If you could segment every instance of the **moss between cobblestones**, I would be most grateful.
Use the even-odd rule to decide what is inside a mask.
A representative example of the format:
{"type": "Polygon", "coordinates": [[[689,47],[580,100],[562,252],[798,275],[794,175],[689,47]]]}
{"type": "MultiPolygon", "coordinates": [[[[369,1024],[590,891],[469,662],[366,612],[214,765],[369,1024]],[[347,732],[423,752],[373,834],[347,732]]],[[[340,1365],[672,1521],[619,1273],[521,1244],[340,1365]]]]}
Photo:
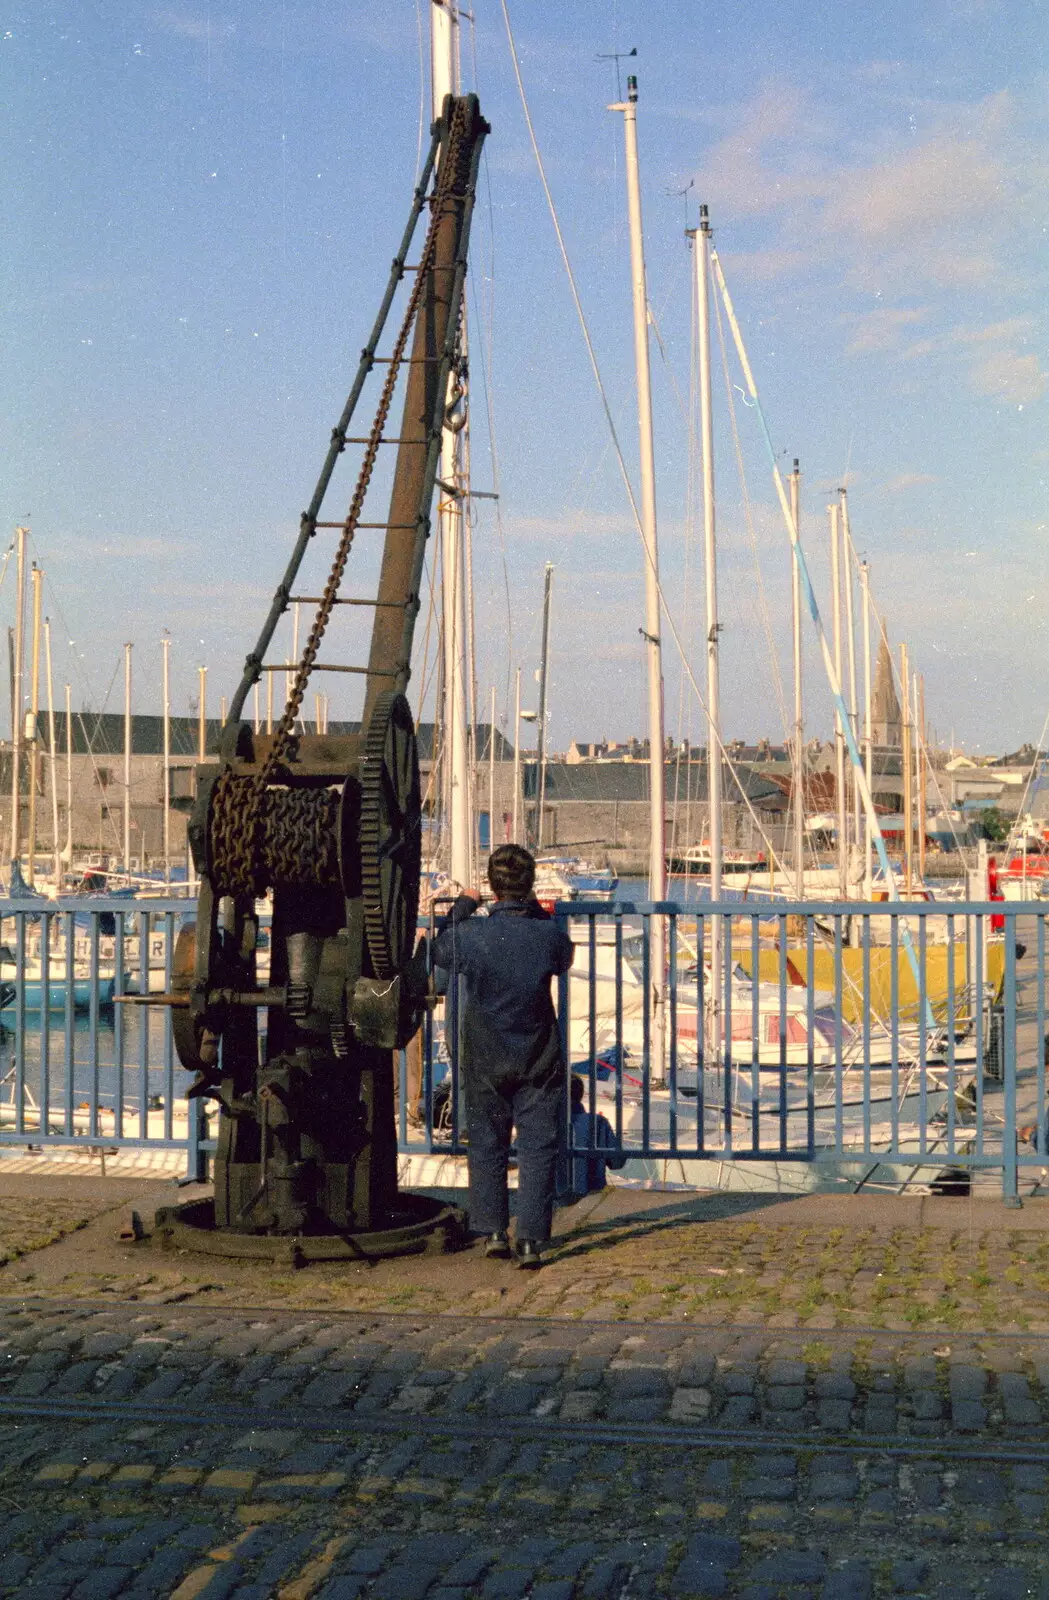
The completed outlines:
{"type": "Polygon", "coordinates": [[[63,1257],[61,1244],[44,1260],[64,1263],[60,1271],[17,1260],[81,1228],[104,1208],[90,1203],[1,1196],[0,1201],[0,1262],[7,1261],[0,1290],[62,1296],[103,1294],[150,1304],[207,1296],[216,1302],[375,1311],[446,1312],[620,1319],[760,1323],[821,1329],[880,1325],[955,1333],[974,1327],[1045,1327],[1049,1275],[1049,1239],[1021,1230],[987,1233],[959,1228],[778,1226],[768,1218],[761,1226],[732,1217],[683,1222],[634,1216],[587,1224],[556,1248],[543,1272],[533,1279],[465,1257],[466,1273],[452,1260],[420,1258],[363,1269],[315,1266],[299,1273],[275,1274],[260,1265],[177,1256],[178,1271],[166,1270],[171,1259],[144,1247],[129,1270],[126,1247],[110,1267],[95,1228],[87,1246],[63,1257]]]}
{"type": "Polygon", "coordinates": [[[45,1201],[29,1197],[0,1196],[0,1267],[54,1243],[66,1235],[84,1227],[92,1218],[112,1205],[113,1201],[93,1207],[80,1201],[51,1198],[45,1201]]]}

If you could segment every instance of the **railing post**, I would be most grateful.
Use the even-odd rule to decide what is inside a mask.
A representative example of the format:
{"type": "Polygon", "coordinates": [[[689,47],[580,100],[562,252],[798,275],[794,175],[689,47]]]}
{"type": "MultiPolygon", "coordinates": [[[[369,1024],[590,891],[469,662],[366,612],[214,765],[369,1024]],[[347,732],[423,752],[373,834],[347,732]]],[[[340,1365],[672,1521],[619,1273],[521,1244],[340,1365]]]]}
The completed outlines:
{"type": "MultiPolygon", "coordinates": [[[[558,988],[557,1011],[563,1056],[566,1063],[570,1063],[569,1038],[570,1017],[569,1012],[569,977],[567,973],[558,974],[557,984],[558,988]]],[[[555,904],[554,911],[555,919],[561,931],[570,936],[568,903],[559,901],[555,904]]],[[[593,959],[591,955],[591,968],[589,978],[591,996],[594,990],[594,981],[593,959]]]]}
{"type": "Polygon", "coordinates": [[[186,1173],[182,1183],[203,1183],[207,1181],[207,1154],[201,1147],[201,1102],[199,1098],[194,1098],[187,1103],[187,1160],[186,1173]]]}
{"type": "Polygon", "coordinates": [[[1003,1200],[1006,1207],[1015,1209],[1021,1206],[1018,1190],[1016,1107],[1016,1050],[1017,1042],[1015,917],[1010,915],[1005,917],[1005,972],[1002,1050],[1003,1080],[1003,1200]]]}

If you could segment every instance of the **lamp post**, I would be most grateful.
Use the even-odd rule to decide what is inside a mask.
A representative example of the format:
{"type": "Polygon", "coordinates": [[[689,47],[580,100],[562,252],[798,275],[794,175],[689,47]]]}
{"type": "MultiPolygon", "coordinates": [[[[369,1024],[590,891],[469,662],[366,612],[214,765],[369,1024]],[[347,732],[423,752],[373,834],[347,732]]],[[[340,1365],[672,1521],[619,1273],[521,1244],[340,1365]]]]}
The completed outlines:
{"type": "MultiPolygon", "coordinates": [[[[514,841],[521,844],[518,813],[520,790],[520,762],[519,735],[521,722],[534,723],[538,722],[538,712],[530,710],[521,710],[520,705],[520,686],[518,680],[517,708],[516,712],[517,724],[515,731],[515,763],[516,769],[514,807],[514,841]]],[[[524,830],[527,843],[529,835],[527,807],[526,809],[524,830]]]]}

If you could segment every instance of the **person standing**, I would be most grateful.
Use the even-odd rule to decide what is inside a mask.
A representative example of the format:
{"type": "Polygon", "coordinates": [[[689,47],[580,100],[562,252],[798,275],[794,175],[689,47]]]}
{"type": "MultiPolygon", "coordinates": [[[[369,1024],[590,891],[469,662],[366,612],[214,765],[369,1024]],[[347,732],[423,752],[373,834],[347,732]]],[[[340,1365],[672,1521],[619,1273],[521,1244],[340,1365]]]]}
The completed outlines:
{"type": "Polygon", "coordinates": [[[569,937],[534,899],[535,860],[522,846],[509,844],[495,849],[488,862],[488,879],[496,899],[485,918],[473,918],[481,898],[474,890],[460,895],[441,924],[433,948],[433,964],[464,978],[465,993],[460,1025],[460,1053],[465,1087],[468,1127],[469,1214],[472,1230],[486,1237],[485,1256],[510,1260],[507,1172],[512,1127],[517,1131],[518,1194],[517,1225],[513,1256],[518,1267],[531,1271],[541,1264],[541,1246],[549,1240],[565,1098],[567,1070],[551,992],[551,979],[568,971],[574,952],[569,937]]]}

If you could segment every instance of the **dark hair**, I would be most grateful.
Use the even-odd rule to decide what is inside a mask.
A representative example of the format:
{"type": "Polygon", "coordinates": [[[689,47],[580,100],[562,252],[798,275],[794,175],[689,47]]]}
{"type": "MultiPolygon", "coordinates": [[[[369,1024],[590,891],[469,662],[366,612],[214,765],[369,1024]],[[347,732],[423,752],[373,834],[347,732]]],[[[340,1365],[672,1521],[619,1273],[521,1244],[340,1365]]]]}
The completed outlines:
{"type": "Polygon", "coordinates": [[[532,891],[535,875],[535,860],[529,851],[516,844],[506,844],[499,847],[490,855],[487,872],[490,885],[497,897],[513,899],[526,899],[532,891]]]}
{"type": "Polygon", "coordinates": [[[582,1105],[584,1100],[585,1088],[584,1080],[580,1076],[573,1074],[571,1081],[571,1102],[573,1106],[582,1105]]]}

